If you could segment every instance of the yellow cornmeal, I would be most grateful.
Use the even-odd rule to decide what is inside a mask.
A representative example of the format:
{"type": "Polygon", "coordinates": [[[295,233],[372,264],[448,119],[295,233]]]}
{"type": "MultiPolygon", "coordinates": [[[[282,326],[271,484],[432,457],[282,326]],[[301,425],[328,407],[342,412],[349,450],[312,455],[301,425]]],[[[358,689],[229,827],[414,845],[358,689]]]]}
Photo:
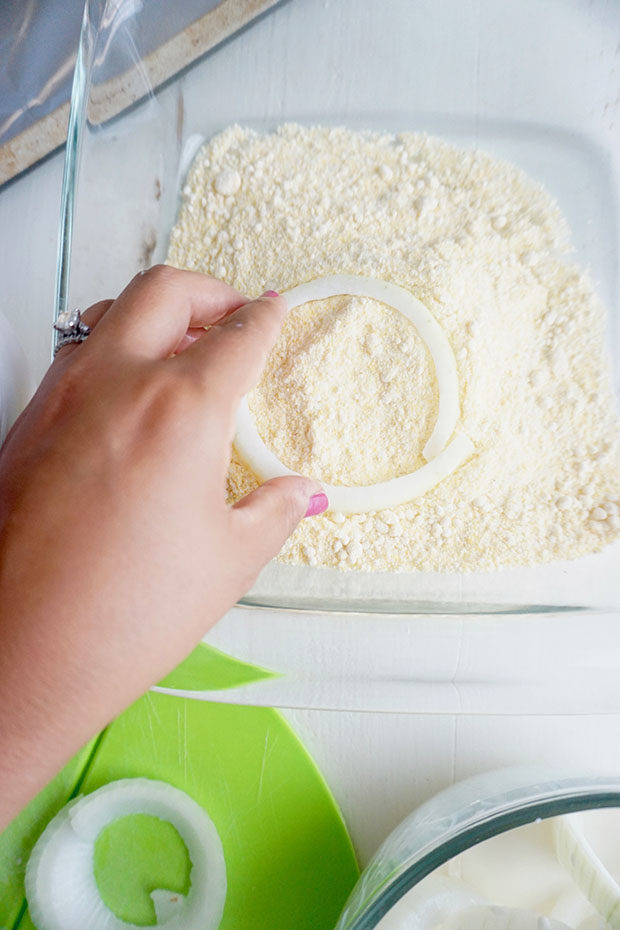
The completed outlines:
{"type": "Polygon", "coordinates": [[[250,396],[249,405],[264,440],[287,466],[298,472],[310,470],[327,483],[367,485],[416,470],[426,463],[420,452],[433,427],[438,412],[438,395],[432,358],[413,325],[396,310],[369,299],[343,296],[309,303],[290,312],[281,339],[272,353],[260,385],[250,396]],[[351,361],[356,370],[351,376],[351,361]]]}
{"type": "MultiPolygon", "coordinates": [[[[568,227],[548,194],[513,166],[479,152],[463,151],[417,133],[398,136],[287,126],[268,136],[233,126],[201,149],[190,172],[168,256],[169,263],[217,275],[249,295],[271,288],[280,291],[327,274],[350,273],[386,279],[405,287],[426,304],[444,330],[456,355],[461,391],[460,427],[476,446],[472,458],[423,497],[389,511],[348,516],[332,513],[303,522],[278,556],[282,561],[365,570],[467,571],[572,558],[596,551],[620,535],[618,426],[603,345],[605,316],[586,275],[561,257],[568,249],[568,227]]],[[[412,324],[394,310],[369,299],[342,297],[307,304],[292,311],[249,405],[263,439],[287,466],[331,484],[370,484],[418,469],[437,413],[438,395],[432,360],[412,324]]],[[[255,487],[257,479],[235,458],[234,450],[229,479],[231,501],[255,487]]]]}

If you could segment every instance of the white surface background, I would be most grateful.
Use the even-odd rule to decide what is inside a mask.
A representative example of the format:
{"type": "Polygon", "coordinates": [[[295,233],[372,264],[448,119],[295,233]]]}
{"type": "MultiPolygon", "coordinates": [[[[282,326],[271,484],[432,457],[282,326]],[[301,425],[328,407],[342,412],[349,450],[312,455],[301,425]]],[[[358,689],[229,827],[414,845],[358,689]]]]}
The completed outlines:
{"type": "MultiPolygon", "coordinates": [[[[612,714],[579,716],[482,716],[326,711],[296,709],[285,712],[317,761],[342,808],[363,864],[382,839],[414,806],[454,780],[488,768],[515,763],[565,763],[574,768],[595,769],[599,772],[620,772],[620,717],[612,714]]],[[[28,356],[33,377],[38,380],[49,359],[62,156],[58,154],[0,191],[0,309],[12,324],[28,356]]],[[[499,59],[496,65],[497,82],[480,87],[480,69],[492,69],[489,56],[501,57],[500,49],[478,48],[476,68],[466,59],[452,63],[462,74],[460,85],[461,104],[493,116],[508,116],[506,100],[514,113],[536,94],[536,87],[525,80],[515,85],[499,59]]],[[[276,17],[258,24],[248,58],[238,49],[235,66],[251,65],[267,84],[254,87],[254,100],[266,100],[274,110],[274,92],[270,85],[270,56],[293,54],[285,38],[300,28],[299,18],[331,5],[314,0],[297,0],[276,17]]],[[[353,43],[372,59],[373,30],[351,14],[356,0],[342,1],[332,7],[335,29],[327,34],[307,18],[304,27],[317,32],[317,41],[333,67],[332,101],[335,109],[354,94],[345,70],[338,66],[341,48],[353,43]],[[344,31],[352,21],[356,23],[354,35],[344,31]]],[[[568,125],[580,120],[603,120],[601,112],[594,112],[585,93],[565,100],[565,110],[555,113],[557,121],[568,125]]],[[[479,28],[480,19],[492,14],[488,3],[466,3],[458,28],[464,35],[479,28]]],[[[398,75],[367,77],[366,100],[380,108],[398,75]]],[[[425,82],[429,101],[434,93],[441,104],[441,92],[421,69],[419,80],[425,82]]],[[[442,29],[434,22],[428,25],[429,44],[441,45],[442,29]]],[[[599,40],[587,32],[582,35],[584,49],[599,40]]],[[[580,3],[566,1],[567,22],[580,3]]],[[[609,101],[615,86],[610,58],[609,101]]],[[[550,55],[548,81],[554,81],[554,63],[550,55]]],[[[547,4],[550,17],[559,4],[551,2],[547,4]]],[[[521,73],[529,74],[526,62],[521,73]]],[[[604,119],[614,120],[608,111],[604,119]]]]}

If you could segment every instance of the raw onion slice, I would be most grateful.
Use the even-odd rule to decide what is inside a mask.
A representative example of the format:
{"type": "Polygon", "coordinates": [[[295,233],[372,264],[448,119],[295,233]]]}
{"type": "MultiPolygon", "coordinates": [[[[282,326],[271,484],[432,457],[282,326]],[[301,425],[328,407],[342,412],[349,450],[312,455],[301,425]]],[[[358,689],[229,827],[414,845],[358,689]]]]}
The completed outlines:
{"type": "MultiPolygon", "coordinates": [[[[330,509],[344,513],[358,513],[392,508],[427,492],[461,465],[474,451],[473,443],[463,434],[457,433],[453,440],[433,460],[412,473],[367,486],[347,486],[322,484],[329,501],[330,509]]],[[[294,471],[286,467],[264,443],[255,426],[245,398],[239,408],[235,445],[239,455],[262,481],[278,476],[297,475],[294,471]]]]}
{"type": "Polygon", "coordinates": [[[572,930],[567,924],[544,915],[526,909],[488,905],[478,905],[459,910],[438,926],[437,930],[497,930],[572,930]]]}
{"type": "Polygon", "coordinates": [[[215,826],[202,807],[184,792],[164,782],[141,778],[115,781],[65,806],[48,825],[35,845],[26,869],[25,884],[30,915],[38,930],[141,930],[137,925],[120,920],[104,903],[98,890],[93,871],[95,842],[102,829],[115,820],[131,814],[148,814],[170,822],[176,829],[185,843],[191,863],[189,893],[185,896],[161,888],[151,893],[158,921],[156,926],[172,930],[216,930],[221,921],[227,890],[225,861],[220,839],[215,826]]]}
{"type": "Polygon", "coordinates": [[[553,830],[556,854],[559,861],[567,870],[576,884],[612,930],[620,930],[620,884],[608,870],[596,850],[596,837],[594,831],[588,831],[587,811],[561,816],[553,821],[553,830]]]}
{"type": "MultiPolygon", "coordinates": [[[[433,431],[422,453],[427,463],[415,472],[368,486],[324,486],[330,503],[330,509],[346,513],[373,511],[394,507],[425,493],[461,465],[473,451],[473,444],[465,435],[457,434],[451,441],[459,415],[459,387],[455,358],[447,337],[428,309],[403,287],[382,280],[352,275],[332,275],[298,286],[283,294],[290,310],[304,303],[344,294],[368,297],[396,308],[413,323],[429,349],[434,363],[439,389],[439,412],[433,431]]],[[[298,474],[286,467],[262,440],[249,409],[246,397],[239,406],[235,439],[235,446],[240,457],[262,481],[279,476],[298,474]]]]}

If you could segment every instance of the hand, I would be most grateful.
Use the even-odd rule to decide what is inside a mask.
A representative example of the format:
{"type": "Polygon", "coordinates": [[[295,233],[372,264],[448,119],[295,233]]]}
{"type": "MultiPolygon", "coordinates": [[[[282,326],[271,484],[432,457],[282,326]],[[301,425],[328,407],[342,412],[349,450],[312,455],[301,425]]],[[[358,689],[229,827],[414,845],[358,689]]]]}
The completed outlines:
{"type": "Polygon", "coordinates": [[[228,285],[202,275],[161,266],[137,276],[116,300],[97,303],[82,316],[93,330],[86,342],[61,349],[37,392],[7,438],[0,457],[0,827],[101,727],[183,659],[206,631],[245,592],[305,514],[320,485],[309,479],[294,477],[271,480],[231,508],[225,502],[225,485],[238,402],[257,380],[279,332],[286,309],[284,299],[266,296],[250,302],[228,285]]]}

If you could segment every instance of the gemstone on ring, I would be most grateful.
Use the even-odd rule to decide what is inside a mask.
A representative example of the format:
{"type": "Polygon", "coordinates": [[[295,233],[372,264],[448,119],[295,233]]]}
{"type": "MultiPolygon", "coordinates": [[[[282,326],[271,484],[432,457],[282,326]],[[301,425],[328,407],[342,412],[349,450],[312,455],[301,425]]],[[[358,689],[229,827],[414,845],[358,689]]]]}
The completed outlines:
{"type": "Polygon", "coordinates": [[[76,308],[69,311],[65,311],[59,314],[53,328],[60,334],[56,339],[54,355],[64,346],[73,343],[79,343],[84,341],[91,332],[90,327],[81,321],[81,314],[80,309],[76,308]]]}

